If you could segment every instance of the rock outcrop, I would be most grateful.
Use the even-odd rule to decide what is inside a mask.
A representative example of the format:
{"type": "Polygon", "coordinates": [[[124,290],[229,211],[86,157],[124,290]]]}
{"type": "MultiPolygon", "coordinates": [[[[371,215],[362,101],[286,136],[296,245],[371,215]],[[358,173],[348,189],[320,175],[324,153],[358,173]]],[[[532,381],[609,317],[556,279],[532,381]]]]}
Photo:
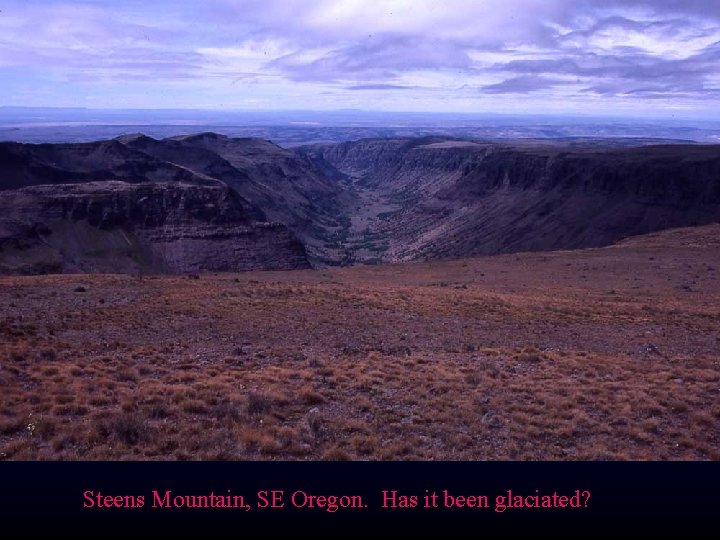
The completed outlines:
{"type": "Polygon", "coordinates": [[[392,205],[368,222],[365,238],[374,238],[372,255],[380,260],[408,260],[471,256],[508,252],[580,248],[606,245],[626,237],[673,227],[700,225],[720,220],[720,145],[662,145],[621,148],[590,146],[577,148],[561,143],[531,141],[509,144],[427,138],[423,139],[373,139],[330,145],[318,145],[301,149],[316,161],[324,160],[353,179],[358,190],[377,194],[392,205]]]}
{"type": "Polygon", "coordinates": [[[451,258],[523,251],[567,249],[603,246],[631,236],[672,228],[720,222],[720,145],[673,144],[638,146],[593,140],[489,142],[432,137],[375,139],[283,149],[269,141],[202,134],[158,140],[139,134],[108,141],[59,145],[0,143],[0,272],[148,271],[173,272],[299,268],[329,265],[451,258]]]}
{"type": "Polygon", "coordinates": [[[283,224],[265,222],[261,214],[225,185],[208,186],[177,183],[150,183],[132,184],[116,181],[75,184],[41,185],[1,193],[0,201],[0,273],[95,272],[121,272],[180,273],[204,271],[227,271],[307,268],[309,264],[302,245],[283,224]]]}
{"type": "Polygon", "coordinates": [[[198,175],[219,179],[257,207],[272,221],[284,223],[305,245],[310,260],[317,264],[331,263],[337,255],[325,247],[325,240],[345,225],[353,196],[343,184],[316,167],[304,154],[285,149],[263,139],[231,138],[213,133],[203,133],[157,141],[148,137],[130,137],[122,139],[126,145],[163,161],[181,166],[198,175]]]}

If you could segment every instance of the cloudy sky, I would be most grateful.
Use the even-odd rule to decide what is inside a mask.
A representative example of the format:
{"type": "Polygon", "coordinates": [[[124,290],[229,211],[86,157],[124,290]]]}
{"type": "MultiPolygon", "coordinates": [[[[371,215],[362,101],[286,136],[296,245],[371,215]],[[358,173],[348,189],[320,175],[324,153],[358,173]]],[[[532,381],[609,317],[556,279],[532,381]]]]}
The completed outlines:
{"type": "Polygon", "coordinates": [[[720,0],[258,0],[127,0],[0,0],[0,105],[118,108],[304,109],[347,109],[521,113],[569,112],[594,114],[720,117],[720,0]]]}

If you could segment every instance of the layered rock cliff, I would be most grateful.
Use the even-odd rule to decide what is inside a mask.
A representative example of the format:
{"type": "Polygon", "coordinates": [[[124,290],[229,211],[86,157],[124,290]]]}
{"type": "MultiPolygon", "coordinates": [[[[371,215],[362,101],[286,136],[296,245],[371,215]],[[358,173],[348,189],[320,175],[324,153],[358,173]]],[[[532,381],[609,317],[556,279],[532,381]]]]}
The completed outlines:
{"type": "Polygon", "coordinates": [[[319,169],[304,154],[281,148],[271,142],[259,139],[231,138],[211,133],[202,133],[158,141],[144,136],[123,138],[124,145],[166,162],[181,166],[197,175],[219,179],[257,207],[272,221],[283,223],[295,233],[305,246],[311,261],[317,264],[331,263],[338,255],[325,247],[325,239],[344,226],[353,196],[343,184],[319,169]]]}
{"type": "Polygon", "coordinates": [[[378,260],[406,260],[466,256],[530,250],[564,249],[605,245],[626,237],[672,227],[705,224],[720,220],[720,146],[684,145],[663,145],[628,148],[574,148],[557,143],[527,142],[507,144],[426,138],[422,139],[367,140],[331,145],[319,145],[303,149],[314,161],[324,160],[353,179],[358,192],[378,194],[387,205],[364,223],[366,230],[354,245],[356,261],[371,256],[378,260]]]}
{"type": "Polygon", "coordinates": [[[683,144],[635,146],[587,140],[491,142],[428,137],[422,138],[371,139],[335,144],[320,144],[289,150],[259,139],[236,139],[209,133],[158,140],[138,134],[94,143],[48,145],[0,143],[0,272],[79,271],[149,271],[172,272],[297,268],[328,265],[450,258],[530,250],[570,249],[606,245],[627,237],[673,227],[706,224],[720,220],[720,146],[683,144]]]}
{"type": "Polygon", "coordinates": [[[225,185],[206,186],[177,183],[150,183],[132,184],[116,181],[75,184],[40,185],[2,193],[0,201],[0,273],[89,272],[165,272],[232,271],[259,269],[290,269],[309,267],[303,246],[284,225],[262,220],[262,216],[225,185]]]}
{"type": "Polygon", "coordinates": [[[0,206],[7,210],[2,223],[4,245],[25,246],[31,237],[60,249],[62,242],[70,242],[73,257],[66,257],[47,249],[47,265],[29,251],[16,249],[11,261],[7,251],[0,253],[0,265],[5,271],[92,270],[145,267],[159,271],[282,269],[307,267],[310,262],[331,261],[335,256],[323,247],[323,238],[341,226],[336,218],[342,218],[345,193],[337,183],[321,174],[306,157],[280,148],[268,141],[230,138],[208,133],[159,141],[142,135],[125,136],[115,140],[72,144],[34,144],[0,143],[0,206]],[[107,265],[98,257],[82,262],[82,253],[105,253],[87,233],[100,234],[112,245],[117,234],[128,235],[128,227],[142,231],[142,249],[123,262],[115,251],[107,265]],[[211,203],[188,204],[191,200],[218,197],[220,192],[226,204],[211,203]],[[70,197],[74,208],[61,219],[55,215],[61,205],[67,205],[70,197]],[[183,218],[182,237],[167,241],[169,226],[178,231],[183,218]],[[122,205],[119,222],[112,222],[118,205],[122,205]],[[195,213],[205,204],[210,210],[200,216],[195,213]],[[138,229],[137,216],[145,224],[138,229]],[[82,247],[81,240],[93,244],[82,247]],[[170,207],[153,204],[161,201],[170,207]],[[138,252],[144,254],[137,263],[138,252]]]}

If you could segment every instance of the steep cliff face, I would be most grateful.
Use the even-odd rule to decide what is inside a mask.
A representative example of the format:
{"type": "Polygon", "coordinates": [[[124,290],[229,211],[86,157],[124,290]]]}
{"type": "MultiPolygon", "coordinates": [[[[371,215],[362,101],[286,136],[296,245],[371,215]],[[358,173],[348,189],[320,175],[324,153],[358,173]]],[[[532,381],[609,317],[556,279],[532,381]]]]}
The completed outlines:
{"type": "MultiPolygon", "coordinates": [[[[306,156],[283,149],[267,141],[255,139],[233,139],[211,133],[158,140],[139,134],[124,136],[114,140],[72,144],[32,144],[0,143],[0,198],[8,196],[7,191],[31,186],[85,183],[97,181],[118,180],[129,183],[180,183],[210,186],[229,186],[248,215],[258,222],[282,223],[303,244],[309,260],[317,264],[332,262],[338,255],[325,245],[325,239],[344,226],[348,209],[349,193],[333,179],[325,176],[306,156]]],[[[279,262],[277,268],[294,267],[295,261],[279,262]]],[[[218,267],[212,263],[207,269],[218,267]]]]}
{"type": "MultiPolygon", "coordinates": [[[[369,140],[332,145],[319,145],[302,149],[315,160],[325,160],[354,180],[357,190],[376,193],[392,205],[366,222],[365,238],[372,238],[371,255],[379,260],[404,260],[475,255],[518,251],[603,246],[625,237],[671,227],[704,224],[720,220],[720,146],[673,145],[626,148],[572,148],[558,144],[518,143],[513,145],[427,138],[423,139],[369,140]]],[[[355,260],[368,258],[367,243],[356,250],[355,260]]]]}
{"type": "Polygon", "coordinates": [[[281,148],[267,140],[240,138],[236,139],[212,133],[202,133],[157,141],[148,137],[128,137],[120,139],[127,146],[169,163],[179,165],[200,176],[219,179],[260,209],[269,220],[284,223],[301,239],[312,262],[325,263],[336,259],[336,254],[325,246],[325,239],[344,227],[352,197],[341,183],[321,171],[305,155],[281,148]]]}
{"type": "Polygon", "coordinates": [[[591,141],[550,141],[483,142],[432,137],[362,140],[337,144],[318,144],[289,151],[260,139],[236,139],[209,133],[158,140],[138,134],[94,143],[52,145],[0,144],[0,271],[176,271],[266,269],[459,257],[531,250],[567,249],[607,245],[626,237],[672,227],[706,224],[720,220],[720,146],[666,145],[628,147],[591,141]]]}
{"type": "Polygon", "coordinates": [[[303,247],[290,231],[281,224],[258,221],[263,215],[224,185],[204,186],[175,183],[154,183],[132,184],[116,181],[36,186],[2,193],[0,202],[0,273],[80,272],[182,272],[304,268],[309,266],[303,247]]]}

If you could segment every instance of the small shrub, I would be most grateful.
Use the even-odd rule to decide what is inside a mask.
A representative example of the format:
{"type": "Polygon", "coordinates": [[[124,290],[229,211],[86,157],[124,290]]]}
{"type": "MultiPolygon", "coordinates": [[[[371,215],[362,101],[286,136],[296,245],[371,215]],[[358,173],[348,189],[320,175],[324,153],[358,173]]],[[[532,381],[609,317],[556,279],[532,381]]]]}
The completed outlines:
{"type": "Polygon", "coordinates": [[[162,419],[166,418],[170,416],[170,411],[166,404],[160,403],[153,403],[148,407],[147,412],[148,417],[152,419],[162,419]]]}
{"type": "Polygon", "coordinates": [[[271,409],[272,404],[272,400],[265,395],[260,393],[252,392],[248,395],[247,411],[249,415],[256,415],[261,414],[267,412],[271,409]]]}
{"type": "Polygon", "coordinates": [[[352,444],[355,450],[361,454],[370,455],[374,453],[378,447],[378,442],[376,437],[372,436],[357,435],[352,438],[352,444]]]}
{"type": "Polygon", "coordinates": [[[9,435],[22,431],[26,426],[26,421],[22,418],[16,418],[18,419],[4,420],[0,420],[0,434],[9,435]]]}
{"type": "Polygon", "coordinates": [[[127,382],[137,382],[138,378],[137,374],[131,369],[127,368],[119,371],[116,373],[115,377],[118,381],[127,382]]]}
{"type": "Polygon", "coordinates": [[[38,418],[34,423],[35,426],[34,433],[44,440],[49,440],[55,434],[56,430],[56,424],[54,420],[45,418],[38,418]]]}
{"type": "Polygon", "coordinates": [[[240,404],[229,401],[219,401],[213,408],[212,415],[219,419],[228,419],[236,421],[240,420],[242,417],[241,408],[240,404]]]}
{"type": "Polygon", "coordinates": [[[56,415],[63,416],[83,416],[88,413],[88,409],[86,406],[75,404],[69,404],[67,405],[60,405],[56,406],[53,410],[56,415]]]}
{"type": "Polygon", "coordinates": [[[515,356],[515,359],[521,362],[532,363],[538,363],[542,361],[544,357],[540,353],[536,352],[523,352],[520,354],[515,356]]]}
{"type": "Polygon", "coordinates": [[[100,420],[97,426],[97,432],[103,438],[114,437],[119,441],[129,446],[135,445],[147,437],[147,426],[145,420],[135,413],[119,413],[113,417],[100,420]]]}
{"type": "Polygon", "coordinates": [[[57,354],[55,350],[51,349],[43,349],[40,353],[40,357],[44,360],[51,361],[55,361],[57,358],[57,354]]]}
{"type": "Polygon", "coordinates": [[[307,390],[302,392],[300,397],[303,403],[310,405],[316,405],[321,404],[325,402],[325,398],[320,394],[311,390],[307,390]]]}
{"type": "Polygon", "coordinates": [[[200,400],[187,400],[182,403],[181,407],[183,411],[189,414],[205,414],[209,411],[206,403],[200,400]]]}

